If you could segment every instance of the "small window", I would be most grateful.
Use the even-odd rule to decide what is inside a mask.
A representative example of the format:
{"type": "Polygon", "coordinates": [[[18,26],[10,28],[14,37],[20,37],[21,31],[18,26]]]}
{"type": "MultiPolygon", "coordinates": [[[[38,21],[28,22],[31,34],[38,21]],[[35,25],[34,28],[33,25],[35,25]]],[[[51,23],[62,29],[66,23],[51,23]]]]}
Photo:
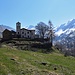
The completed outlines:
{"type": "Polygon", "coordinates": [[[21,37],[24,38],[24,36],[21,37]]]}
{"type": "Polygon", "coordinates": [[[25,34],[26,36],[26,33],[25,34]]]}
{"type": "Polygon", "coordinates": [[[30,33],[28,32],[27,32],[28,34],[30,33]]]}
{"type": "Polygon", "coordinates": [[[29,36],[28,37],[29,39],[29,36]]]}
{"type": "Polygon", "coordinates": [[[14,35],[14,33],[11,34],[14,35]]]}
{"type": "Polygon", "coordinates": [[[30,34],[33,35],[33,33],[30,34]]]}
{"type": "Polygon", "coordinates": [[[24,32],[21,33],[24,34],[24,32]]]}
{"type": "Polygon", "coordinates": [[[19,35],[19,32],[18,33],[19,35]]]}

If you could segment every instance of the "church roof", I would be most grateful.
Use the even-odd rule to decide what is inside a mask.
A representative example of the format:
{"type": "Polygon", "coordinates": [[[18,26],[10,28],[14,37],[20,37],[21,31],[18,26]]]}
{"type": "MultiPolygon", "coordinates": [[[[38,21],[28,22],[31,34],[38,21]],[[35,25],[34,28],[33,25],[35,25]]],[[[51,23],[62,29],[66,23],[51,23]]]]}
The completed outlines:
{"type": "Polygon", "coordinates": [[[27,30],[29,29],[23,28],[20,30],[27,30]]]}

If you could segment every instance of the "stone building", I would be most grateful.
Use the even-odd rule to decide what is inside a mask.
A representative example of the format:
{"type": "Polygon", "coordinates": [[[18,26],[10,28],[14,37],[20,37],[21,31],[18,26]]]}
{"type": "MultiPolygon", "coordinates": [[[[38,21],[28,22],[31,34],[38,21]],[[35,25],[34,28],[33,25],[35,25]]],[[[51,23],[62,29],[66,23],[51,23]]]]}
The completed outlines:
{"type": "Polygon", "coordinates": [[[12,30],[11,31],[7,29],[5,29],[2,34],[3,36],[3,40],[9,40],[16,37],[16,32],[12,30]]]}
{"type": "Polygon", "coordinates": [[[18,38],[27,38],[34,39],[35,37],[35,30],[31,30],[23,28],[21,28],[21,24],[22,23],[18,22],[16,24],[16,34],[18,38]]]}

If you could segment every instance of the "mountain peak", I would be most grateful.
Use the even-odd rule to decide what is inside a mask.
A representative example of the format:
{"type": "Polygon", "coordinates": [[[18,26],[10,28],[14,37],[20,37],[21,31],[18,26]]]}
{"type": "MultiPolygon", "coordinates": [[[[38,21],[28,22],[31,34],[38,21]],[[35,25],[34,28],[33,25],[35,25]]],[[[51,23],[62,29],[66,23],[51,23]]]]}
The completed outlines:
{"type": "Polygon", "coordinates": [[[26,25],[26,29],[33,30],[35,30],[35,26],[31,25],[27,26],[26,25]]]}

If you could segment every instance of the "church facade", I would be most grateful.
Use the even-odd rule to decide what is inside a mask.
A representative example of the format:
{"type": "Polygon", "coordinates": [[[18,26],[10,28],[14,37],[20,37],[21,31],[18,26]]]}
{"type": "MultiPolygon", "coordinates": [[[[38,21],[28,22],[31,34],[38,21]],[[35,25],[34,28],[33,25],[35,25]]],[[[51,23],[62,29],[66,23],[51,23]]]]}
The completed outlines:
{"type": "Polygon", "coordinates": [[[16,24],[16,33],[17,37],[22,38],[27,38],[34,39],[35,37],[35,30],[31,30],[23,28],[21,28],[21,24],[22,23],[18,22],[16,24]]]}

